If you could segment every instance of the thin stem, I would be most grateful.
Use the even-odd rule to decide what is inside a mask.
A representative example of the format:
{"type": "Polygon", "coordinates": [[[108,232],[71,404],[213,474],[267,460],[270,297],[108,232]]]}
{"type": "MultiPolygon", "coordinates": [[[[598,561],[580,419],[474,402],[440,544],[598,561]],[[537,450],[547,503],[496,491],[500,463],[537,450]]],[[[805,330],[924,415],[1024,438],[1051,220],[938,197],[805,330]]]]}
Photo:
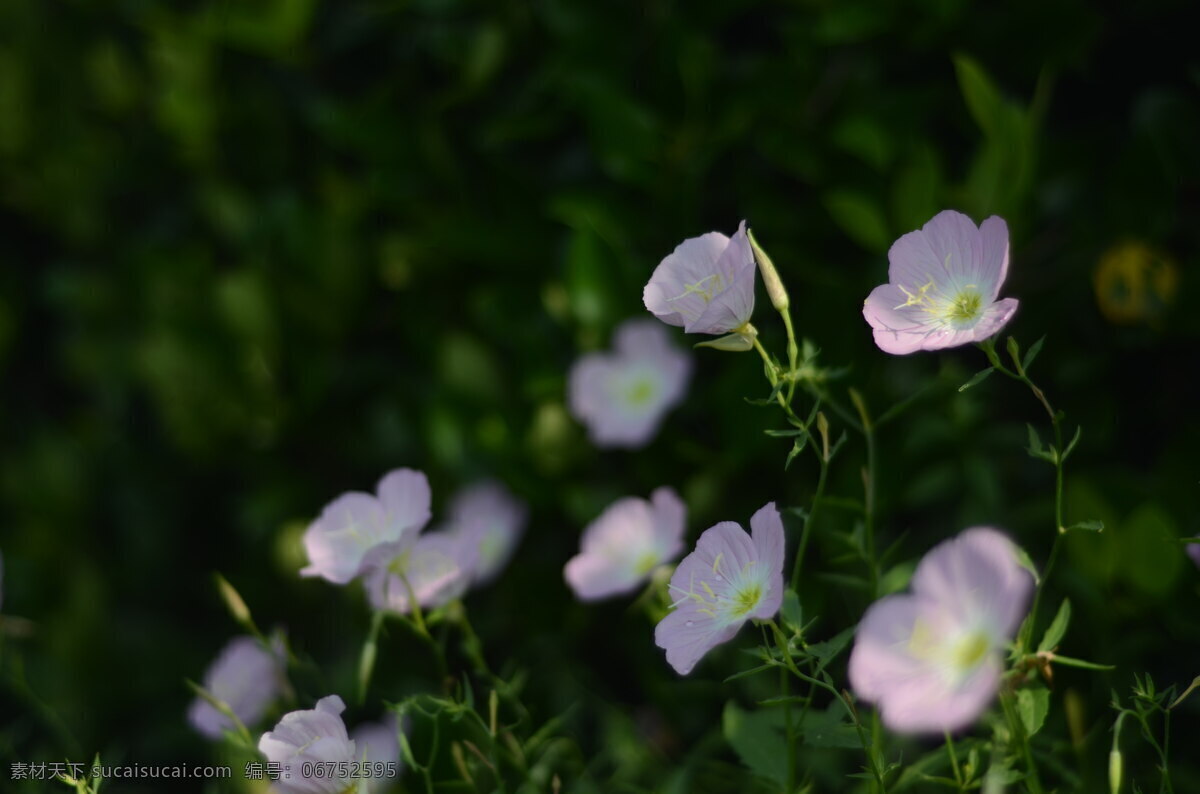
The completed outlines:
{"type": "Polygon", "coordinates": [[[1012,696],[1008,693],[1002,693],[1000,699],[1004,713],[1009,724],[1009,730],[1019,741],[1021,752],[1027,768],[1027,784],[1030,794],[1044,794],[1028,737],[1012,703],[1012,696]]]}
{"type": "Polygon", "coordinates": [[[790,794],[795,789],[796,766],[795,739],[791,705],[789,683],[787,670],[780,667],[780,678],[781,694],[783,698],[785,722],[787,762],[787,786],[786,791],[790,794]]]}
{"type": "Polygon", "coordinates": [[[873,598],[877,593],[878,576],[876,566],[874,527],[876,492],[876,449],[874,428],[864,400],[856,390],[850,389],[851,399],[859,415],[866,446],[867,461],[863,475],[864,487],[864,539],[865,553],[869,564],[870,590],[873,598]]]}
{"type": "Polygon", "coordinates": [[[791,590],[796,590],[799,584],[803,561],[815,515],[824,493],[828,469],[828,460],[821,456],[819,476],[811,507],[804,521],[800,539],[794,562],[790,583],[791,590]]]}
{"type": "Polygon", "coordinates": [[[764,622],[771,628],[787,669],[798,678],[828,691],[840,702],[851,719],[868,762],[868,766],[881,794],[886,794],[886,785],[883,775],[876,762],[876,757],[866,736],[856,711],[843,694],[828,682],[806,674],[800,671],[792,658],[786,637],[773,619],[764,622]]]}
{"type": "Polygon", "coordinates": [[[958,785],[960,791],[965,791],[965,784],[955,749],[951,733],[948,730],[944,732],[946,743],[945,744],[949,757],[955,780],[958,785]]]}
{"type": "Polygon", "coordinates": [[[786,330],[788,342],[787,349],[788,353],[790,380],[789,379],[787,402],[791,404],[794,394],[796,382],[795,376],[798,368],[798,359],[799,353],[794,329],[789,309],[785,308],[780,311],[786,330]]]}
{"type": "Polygon", "coordinates": [[[359,671],[359,705],[364,703],[369,686],[376,660],[379,634],[385,615],[385,611],[377,608],[372,615],[369,631],[360,656],[359,671]]]}

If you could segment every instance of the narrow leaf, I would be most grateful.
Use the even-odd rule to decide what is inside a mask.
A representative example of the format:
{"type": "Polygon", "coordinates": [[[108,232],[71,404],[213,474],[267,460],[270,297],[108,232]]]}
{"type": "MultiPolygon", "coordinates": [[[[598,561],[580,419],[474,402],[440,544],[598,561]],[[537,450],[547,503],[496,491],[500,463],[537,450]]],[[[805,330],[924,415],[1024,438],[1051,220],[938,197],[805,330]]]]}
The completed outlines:
{"type": "Polygon", "coordinates": [[[994,367],[989,367],[978,372],[962,385],[957,388],[960,393],[977,385],[982,382],[994,372],[994,367]]]}
{"type": "Polygon", "coordinates": [[[1074,530],[1081,530],[1095,532],[1102,532],[1105,526],[1103,521],[1093,519],[1081,521],[1064,528],[1063,532],[1068,532],[1074,530]]]}
{"type": "Polygon", "coordinates": [[[1022,362],[1022,370],[1028,370],[1040,352],[1045,341],[1046,337],[1044,335],[1032,345],[1026,353],[1022,362]]]}
{"type": "Polygon", "coordinates": [[[1069,599],[1064,599],[1054,619],[1045,633],[1037,649],[1039,653],[1053,651],[1060,643],[1068,627],[1071,616],[1071,607],[1069,599]]]}

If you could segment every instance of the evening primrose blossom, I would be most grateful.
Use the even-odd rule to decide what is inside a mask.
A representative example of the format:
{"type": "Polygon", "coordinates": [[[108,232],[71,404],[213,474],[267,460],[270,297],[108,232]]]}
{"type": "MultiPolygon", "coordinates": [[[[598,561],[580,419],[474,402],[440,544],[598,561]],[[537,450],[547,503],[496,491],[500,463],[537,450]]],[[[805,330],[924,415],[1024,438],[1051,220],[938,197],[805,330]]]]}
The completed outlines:
{"type": "Polygon", "coordinates": [[[459,564],[464,571],[464,587],[483,585],[493,580],[508,562],[524,530],[528,515],[528,508],[497,481],[484,481],[472,485],[455,494],[449,505],[449,519],[444,530],[460,544],[459,564]]]}
{"type": "Polygon", "coordinates": [[[673,610],[656,626],[655,643],[666,650],[667,661],[681,675],[688,674],[699,660],[712,648],[733,638],[745,622],[751,619],[768,620],[780,609],[783,593],[784,533],[780,515],[773,502],[759,509],[750,520],[752,534],[748,534],[735,522],[722,522],[706,530],[700,537],[694,551],[682,560],[671,578],[669,589],[675,600],[673,610]]]}
{"type": "Polygon", "coordinates": [[[888,596],[869,607],[858,627],[855,645],[849,661],[849,680],[858,698],[878,704],[884,725],[900,733],[939,733],[959,730],[972,724],[996,695],[1003,670],[1003,650],[1025,615],[1033,584],[1032,575],[1018,563],[1016,546],[1003,534],[993,528],[975,527],[933,548],[920,562],[912,578],[912,593],[888,596]]]}
{"type": "Polygon", "coordinates": [[[610,505],[583,533],[580,553],[571,559],[564,568],[565,579],[580,600],[592,601],[630,592],[646,579],[656,567],[675,558],[683,548],[686,507],[675,491],[667,486],[654,490],[649,501],[634,497],[622,498],[610,505]]]}
{"type": "Polygon", "coordinates": [[[875,287],[864,303],[863,315],[874,330],[875,343],[886,353],[901,354],[952,347],[988,339],[1007,324],[1018,307],[1017,299],[996,300],[1009,265],[1009,237],[1006,222],[998,216],[989,217],[978,227],[963,213],[947,210],[935,216],[922,229],[902,235],[889,250],[889,283],[875,287]]]}
{"type": "Polygon", "coordinates": [[[614,334],[614,351],[587,353],[574,363],[568,377],[568,402],[572,414],[588,428],[590,440],[598,446],[636,448],[643,446],[653,438],[664,415],[683,398],[691,370],[691,356],[672,345],[664,328],[647,319],[635,319],[624,322],[614,334]]]}
{"type": "MultiPolygon", "coordinates": [[[[270,704],[285,688],[284,668],[286,654],[281,636],[274,637],[269,648],[252,636],[238,636],[228,643],[205,673],[204,688],[207,693],[227,706],[244,725],[253,725],[261,718],[270,704]]],[[[211,739],[219,739],[225,731],[235,728],[232,720],[204,698],[197,697],[188,709],[188,720],[197,731],[211,739]]]]}
{"type": "Polygon", "coordinates": [[[360,763],[365,761],[364,768],[372,771],[380,769],[396,773],[368,777],[368,789],[373,792],[386,790],[394,781],[402,765],[399,738],[400,725],[395,714],[391,712],[378,722],[359,724],[350,735],[355,745],[356,759],[360,763]]]}
{"type": "Polygon", "coordinates": [[[319,518],[307,528],[303,540],[311,564],[300,570],[301,576],[319,576],[337,584],[346,584],[363,572],[364,559],[375,546],[397,542],[406,534],[412,535],[420,531],[429,520],[431,496],[427,479],[423,472],[402,468],[387,473],[379,482],[375,495],[352,491],[340,496],[324,508],[319,518]]]}
{"type": "Polygon", "coordinates": [[[663,322],[682,327],[686,333],[720,334],[745,333],[754,307],[756,262],[743,220],[732,238],[718,232],[712,232],[684,241],[657,266],[643,292],[643,300],[647,309],[663,322]]]}
{"type": "Polygon", "coordinates": [[[274,729],[261,737],[258,748],[272,764],[279,764],[281,775],[271,788],[278,794],[343,794],[354,789],[357,781],[349,775],[359,758],[354,741],[349,738],[341,716],[346,706],[339,696],[331,695],[319,700],[313,709],[293,711],[283,716],[274,729]]]}
{"type": "Polygon", "coordinates": [[[375,546],[363,560],[363,576],[368,600],[373,608],[403,614],[413,612],[413,600],[423,608],[439,607],[462,594],[465,577],[460,561],[461,547],[458,541],[445,532],[430,532],[418,536],[414,533],[403,536],[397,541],[375,546]]]}

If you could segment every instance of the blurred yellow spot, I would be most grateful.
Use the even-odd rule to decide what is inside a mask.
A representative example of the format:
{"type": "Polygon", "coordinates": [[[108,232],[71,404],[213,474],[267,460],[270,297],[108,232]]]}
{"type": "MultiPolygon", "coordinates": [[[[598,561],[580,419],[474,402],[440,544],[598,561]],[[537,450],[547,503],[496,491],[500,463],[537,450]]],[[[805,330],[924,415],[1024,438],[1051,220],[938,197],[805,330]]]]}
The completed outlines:
{"type": "Polygon", "coordinates": [[[1097,265],[1093,280],[1098,307],[1108,321],[1117,324],[1153,323],[1159,319],[1173,300],[1178,284],[1178,268],[1172,260],[1139,242],[1128,242],[1113,247],[1103,255],[1097,265]]]}

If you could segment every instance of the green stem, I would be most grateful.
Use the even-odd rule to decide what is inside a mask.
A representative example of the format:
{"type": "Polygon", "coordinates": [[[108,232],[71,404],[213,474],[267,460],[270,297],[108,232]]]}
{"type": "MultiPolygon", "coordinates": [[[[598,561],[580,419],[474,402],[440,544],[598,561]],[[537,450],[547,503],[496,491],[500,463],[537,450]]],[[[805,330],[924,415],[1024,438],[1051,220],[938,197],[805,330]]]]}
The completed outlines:
{"type": "Polygon", "coordinates": [[[1013,736],[1017,738],[1020,745],[1021,753],[1026,765],[1027,771],[1026,781],[1030,794],[1043,794],[1036,764],[1033,757],[1029,739],[1012,703],[1012,696],[1008,693],[1002,693],[1000,699],[1002,707],[1009,725],[1009,729],[1013,736]]]}
{"type": "Polygon", "coordinates": [[[783,696],[786,738],[787,768],[787,785],[786,790],[787,794],[791,794],[795,787],[796,769],[795,738],[791,706],[789,681],[786,669],[780,667],[780,675],[781,695],[783,696]]]}
{"type": "Polygon", "coordinates": [[[1043,390],[1030,379],[1019,359],[1013,356],[1015,370],[1005,367],[995,349],[994,340],[990,339],[980,344],[992,367],[1006,376],[1027,386],[1045,410],[1050,419],[1054,435],[1055,497],[1054,517],[1055,533],[1047,562],[1035,590],[1032,606],[1022,639],[1025,648],[1032,647],[1032,640],[1036,633],[1036,626],[1043,593],[1057,561],[1062,539],[1066,532],[1063,514],[1064,475],[1066,451],[1063,444],[1061,413],[1056,411],[1048,400],[1043,390]]]}
{"type": "Polygon", "coordinates": [[[965,790],[965,785],[951,734],[948,730],[944,732],[946,743],[945,744],[949,757],[955,780],[961,793],[965,790]]]}
{"type": "Polygon", "coordinates": [[[359,705],[364,703],[372,676],[377,654],[378,637],[385,614],[384,610],[380,609],[373,612],[369,631],[360,656],[359,671],[359,705]]]}
{"type": "Polygon", "coordinates": [[[787,348],[789,364],[789,372],[792,376],[789,380],[787,402],[791,404],[794,394],[796,382],[795,376],[798,368],[798,357],[799,353],[794,329],[789,309],[785,308],[780,311],[786,330],[788,343],[787,348]]]}
{"type": "Polygon", "coordinates": [[[878,578],[874,531],[876,500],[876,453],[875,430],[863,398],[856,390],[850,389],[851,399],[859,415],[865,441],[867,458],[863,475],[864,487],[864,539],[865,553],[869,565],[870,589],[873,599],[877,594],[878,578]]]}
{"type": "Polygon", "coordinates": [[[881,794],[886,794],[886,785],[883,775],[876,762],[876,757],[866,736],[861,722],[854,708],[844,695],[828,682],[806,674],[800,671],[792,658],[787,639],[773,619],[764,622],[771,628],[787,669],[798,678],[830,692],[843,707],[852,721],[861,745],[866,756],[869,769],[881,794]]]}
{"type": "Polygon", "coordinates": [[[818,481],[809,512],[805,518],[791,576],[790,586],[793,591],[798,589],[803,561],[812,525],[825,489],[828,469],[828,461],[821,455],[820,460],[820,468],[818,481]]]}

